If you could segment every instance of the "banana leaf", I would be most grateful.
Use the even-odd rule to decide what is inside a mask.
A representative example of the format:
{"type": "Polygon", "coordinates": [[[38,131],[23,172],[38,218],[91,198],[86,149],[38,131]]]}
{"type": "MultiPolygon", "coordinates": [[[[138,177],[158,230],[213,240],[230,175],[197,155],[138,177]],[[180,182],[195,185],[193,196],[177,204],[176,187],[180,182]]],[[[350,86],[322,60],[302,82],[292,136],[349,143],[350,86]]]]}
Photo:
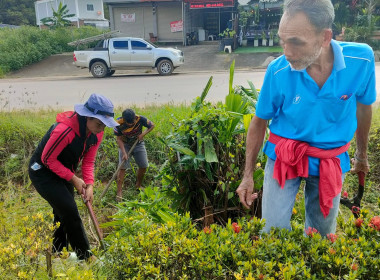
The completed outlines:
{"type": "Polygon", "coordinates": [[[205,87],[202,93],[200,98],[198,97],[195,102],[194,111],[197,112],[199,111],[202,106],[203,102],[205,99],[208,93],[210,88],[211,88],[213,76],[211,76],[208,81],[208,82],[205,87]]]}
{"type": "Polygon", "coordinates": [[[255,114],[247,114],[243,116],[243,122],[246,134],[248,131],[248,129],[252,119],[254,115],[255,114]]]}
{"type": "Polygon", "coordinates": [[[226,96],[226,103],[225,101],[226,109],[229,111],[230,115],[234,115],[237,117],[232,118],[228,121],[227,128],[226,126],[227,135],[231,136],[231,135],[235,134],[234,131],[235,131],[238,124],[240,123],[244,113],[245,113],[247,106],[247,104],[240,95],[232,93],[226,96]]]}
{"type": "Polygon", "coordinates": [[[190,156],[193,158],[196,156],[194,152],[188,148],[182,146],[174,143],[169,143],[168,146],[182,153],[183,154],[190,156]]]}
{"type": "Polygon", "coordinates": [[[218,162],[218,160],[213,143],[212,139],[209,137],[205,138],[204,139],[204,144],[205,158],[206,162],[218,162]]]}
{"type": "Polygon", "coordinates": [[[229,94],[230,94],[234,93],[233,84],[234,70],[235,64],[235,60],[233,60],[232,64],[231,62],[230,71],[229,86],[229,94]]]}

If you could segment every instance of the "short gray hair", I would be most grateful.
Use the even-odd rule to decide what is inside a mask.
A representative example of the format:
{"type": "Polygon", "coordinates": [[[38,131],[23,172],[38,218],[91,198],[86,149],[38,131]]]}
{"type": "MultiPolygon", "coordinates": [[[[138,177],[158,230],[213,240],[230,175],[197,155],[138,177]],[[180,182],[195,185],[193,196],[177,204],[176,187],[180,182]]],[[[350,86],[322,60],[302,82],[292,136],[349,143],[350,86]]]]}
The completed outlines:
{"type": "Polygon", "coordinates": [[[319,32],[327,28],[331,30],[335,16],[334,8],[330,0],[284,0],[284,12],[289,16],[293,16],[300,12],[304,13],[307,17],[312,25],[316,28],[317,32],[319,32]]]}

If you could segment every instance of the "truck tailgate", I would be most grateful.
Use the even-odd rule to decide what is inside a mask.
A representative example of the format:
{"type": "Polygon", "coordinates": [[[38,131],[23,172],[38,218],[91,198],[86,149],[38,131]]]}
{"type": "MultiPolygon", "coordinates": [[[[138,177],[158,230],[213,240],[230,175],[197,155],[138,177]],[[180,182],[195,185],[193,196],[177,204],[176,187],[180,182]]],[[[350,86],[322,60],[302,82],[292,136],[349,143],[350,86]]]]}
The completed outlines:
{"type": "Polygon", "coordinates": [[[104,50],[88,50],[74,51],[74,62],[76,66],[81,67],[87,67],[88,69],[90,61],[94,58],[104,59],[107,63],[108,59],[108,50],[106,49],[104,50]]]}

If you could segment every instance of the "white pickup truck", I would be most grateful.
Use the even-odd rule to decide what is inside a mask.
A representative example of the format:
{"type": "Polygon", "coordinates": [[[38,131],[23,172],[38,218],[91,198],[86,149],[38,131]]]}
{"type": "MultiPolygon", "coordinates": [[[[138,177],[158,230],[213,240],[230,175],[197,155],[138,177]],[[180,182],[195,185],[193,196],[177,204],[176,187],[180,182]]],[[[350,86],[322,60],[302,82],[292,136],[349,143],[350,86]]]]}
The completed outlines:
{"type": "Polygon", "coordinates": [[[86,50],[74,51],[74,63],[77,67],[89,69],[94,77],[101,78],[113,75],[117,69],[140,68],[145,68],[149,67],[156,68],[160,75],[170,75],[174,69],[184,63],[184,59],[183,52],[175,48],[160,48],[140,38],[122,37],[117,37],[115,38],[105,39],[100,41],[94,49],[86,50]]]}

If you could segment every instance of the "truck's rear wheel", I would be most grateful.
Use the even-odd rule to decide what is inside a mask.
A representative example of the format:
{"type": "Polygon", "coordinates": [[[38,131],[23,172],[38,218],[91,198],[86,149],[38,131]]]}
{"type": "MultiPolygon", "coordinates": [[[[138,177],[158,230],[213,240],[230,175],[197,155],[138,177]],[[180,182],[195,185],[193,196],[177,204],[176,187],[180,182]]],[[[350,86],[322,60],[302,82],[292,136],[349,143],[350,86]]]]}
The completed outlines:
{"type": "Polygon", "coordinates": [[[107,76],[108,70],[108,68],[105,63],[99,61],[94,63],[93,63],[91,67],[91,71],[92,75],[96,78],[102,78],[106,76],[107,76]]]}
{"type": "Polygon", "coordinates": [[[169,75],[173,72],[174,68],[172,62],[170,60],[164,59],[160,61],[157,66],[157,70],[160,75],[169,75]]]}

